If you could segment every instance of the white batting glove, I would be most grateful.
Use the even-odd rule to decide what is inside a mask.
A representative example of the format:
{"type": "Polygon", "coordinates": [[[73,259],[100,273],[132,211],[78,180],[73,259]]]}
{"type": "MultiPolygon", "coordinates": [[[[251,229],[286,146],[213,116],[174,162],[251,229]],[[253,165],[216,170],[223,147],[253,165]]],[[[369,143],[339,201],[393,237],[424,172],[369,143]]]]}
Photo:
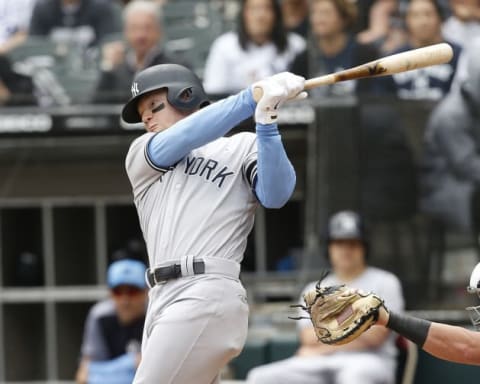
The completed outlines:
{"type": "Polygon", "coordinates": [[[278,115],[278,108],[286,101],[294,99],[303,99],[307,97],[307,93],[303,91],[304,87],[305,79],[301,77],[288,72],[282,72],[252,85],[254,93],[256,88],[261,88],[263,93],[261,98],[258,102],[255,112],[255,122],[266,125],[276,123],[278,115]]]}

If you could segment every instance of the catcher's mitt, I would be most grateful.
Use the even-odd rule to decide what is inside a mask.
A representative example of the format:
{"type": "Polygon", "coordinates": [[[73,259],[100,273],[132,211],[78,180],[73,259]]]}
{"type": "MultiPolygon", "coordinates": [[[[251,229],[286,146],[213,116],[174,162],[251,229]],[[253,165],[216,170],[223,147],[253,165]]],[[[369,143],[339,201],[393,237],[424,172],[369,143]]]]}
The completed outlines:
{"type": "Polygon", "coordinates": [[[379,309],[383,305],[383,301],[377,296],[373,294],[362,294],[343,285],[321,287],[319,280],[315,289],[304,294],[305,305],[300,307],[307,311],[313,324],[314,329],[317,336],[320,341],[326,344],[333,344],[338,345],[345,344],[355,339],[377,322],[379,309]]]}

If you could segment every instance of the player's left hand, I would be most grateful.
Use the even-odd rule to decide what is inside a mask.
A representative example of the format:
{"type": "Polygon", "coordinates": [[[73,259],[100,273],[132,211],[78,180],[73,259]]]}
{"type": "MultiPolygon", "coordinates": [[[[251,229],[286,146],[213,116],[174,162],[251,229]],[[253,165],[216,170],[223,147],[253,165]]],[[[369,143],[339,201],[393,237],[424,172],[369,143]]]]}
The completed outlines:
{"type": "Polygon", "coordinates": [[[258,102],[255,113],[255,122],[262,124],[272,124],[276,123],[278,115],[278,108],[286,101],[294,99],[303,99],[307,97],[307,93],[303,91],[304,87],[305,79],[301,77],[288,72],[282,72],[252,85],[254,91],[257,88],[261,88],[262,92],[262,96],[258,102]]]}

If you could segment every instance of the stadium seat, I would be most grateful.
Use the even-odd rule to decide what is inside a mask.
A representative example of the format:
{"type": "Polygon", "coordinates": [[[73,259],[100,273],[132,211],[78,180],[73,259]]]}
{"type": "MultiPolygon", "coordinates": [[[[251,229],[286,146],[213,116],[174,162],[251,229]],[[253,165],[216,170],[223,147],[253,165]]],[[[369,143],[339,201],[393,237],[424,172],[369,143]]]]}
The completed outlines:
{"type": "Polygon", "coordinates": [[[260,365],[268,363],[267,355],[268,341],[267,339],[261,338],[262,339],[248,340],[244,348],[240,355],[233,360],[230,364],[231,367],[236,379],[244,380],[248,372],[253,368],[260,365]]]}
{"type": "Polygon", "coordinates": [[[54,57],[62,54],[62,47],[58,47],[51,39],[39,36],[29,36],[25,41],[25,42],[8,52],[8,56],[11,60],[13,62],[21,61],[33,57],[54,57]]]}
{"type": "Polygon", "coordinates": [[[183,2],[168,2],[163,8],[163,14],[166,38],[165,48],[166,52],[189,64],[198,75],[202,77],[206,59],[211,45],[215,38],[219,36],[223,30],[223,23],[221,15],[208,3],[203,1],[195,2],[181,1],[183,2]]]}
{"type": "Polygon", "coordinates": [[[19,73],[32,77],[39,97],[50,101],[44,102],[40,101],[40,105],[62,105],[82,103],[88,103],[91,97],[99,75],[97,55],[94,49],[83,49],[67,42],[55,42],[48,38],[40,37],[29,37],[25,43],[12,50],[8,56],[13,63],[14,69],[19,73]]]}
{"type": "Polygon", "coordinates": [[[70,99],[72,104],[88,104],[92,101],[92,96],[96,87],[99,76],[99,72],[96,70],[82,70],[80,71],[70,71],[57,73],[57,77],[60,83],[64,88],[70,99]]]}
{"type": "Polygon", "coordinates": [[[281,360],[289,358],[293,356],[297,350],[299,346],[298,338],[289,336],[279,336],[272,338],[267,346],[266,355],[268,362],[272,362],[281,360]]]}

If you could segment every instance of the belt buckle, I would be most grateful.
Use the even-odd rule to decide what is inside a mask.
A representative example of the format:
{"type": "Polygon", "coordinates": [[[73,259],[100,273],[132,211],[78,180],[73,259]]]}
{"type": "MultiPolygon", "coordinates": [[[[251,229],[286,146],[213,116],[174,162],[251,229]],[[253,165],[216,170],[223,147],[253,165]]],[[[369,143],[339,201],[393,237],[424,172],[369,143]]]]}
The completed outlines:
{"type": "Polygon", "coordinates": [[[166,284],[166,283],[168,279],[166,279],[158,281],[156,278],[155,269],[154,269],[152,273],[153,275],[153,280],[156,286],[157,285],[162,285],[166,284]]]}
{"type": "Polygon", "coordinates": [[[155,271],[155,269],[149,268],[145,270],[145,279],[149,288],[153,288],[153,287],[158,285],[162,285],[166,283],[166,280],[157,281],[155,271]],[[151,276],[151,278],[148,277],[151,276]],[[153,281],[153,285],[152,283],[153,281]]]}

